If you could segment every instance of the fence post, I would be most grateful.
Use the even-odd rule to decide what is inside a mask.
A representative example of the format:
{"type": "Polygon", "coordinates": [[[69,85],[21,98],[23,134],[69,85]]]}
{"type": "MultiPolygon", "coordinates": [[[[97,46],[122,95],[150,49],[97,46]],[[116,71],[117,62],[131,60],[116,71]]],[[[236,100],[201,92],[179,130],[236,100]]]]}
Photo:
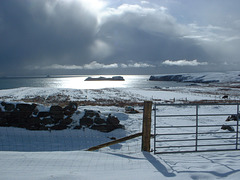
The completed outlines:
{"type": "Polygon", "coordinates": [[[143,117],[142,134],[142,151],[145,151],[150,152],[150,146],[151,130],[151,119],[152,105],[152,101],[144,101],[144,108],[143,117]]]}

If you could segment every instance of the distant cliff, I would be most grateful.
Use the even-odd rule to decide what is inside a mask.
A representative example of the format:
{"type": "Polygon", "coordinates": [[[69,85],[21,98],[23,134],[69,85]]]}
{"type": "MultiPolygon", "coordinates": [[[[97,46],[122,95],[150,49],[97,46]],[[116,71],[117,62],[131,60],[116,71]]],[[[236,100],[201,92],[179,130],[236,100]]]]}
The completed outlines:
{"type": "Polygon", "coordinates": [[[200,73],[193,73],[179,74],[161,75],[154,75],[150,76],[149,80],[152,81],[169,81],[184,82],[201,83],[205,83],[224,82],[240,82],[240,76],[239,72],[235,72],[237,71],[233,72],[218,72],[200,73]]]}

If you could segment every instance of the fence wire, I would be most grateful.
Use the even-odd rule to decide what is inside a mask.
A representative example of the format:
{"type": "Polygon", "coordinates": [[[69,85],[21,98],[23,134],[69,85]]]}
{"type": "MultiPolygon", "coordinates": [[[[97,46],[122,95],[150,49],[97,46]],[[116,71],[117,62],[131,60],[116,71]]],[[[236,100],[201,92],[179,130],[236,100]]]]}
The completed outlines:
{"type": "MultiPolygon", "coordinates": [[[[67,151],[86,150],[91,147],[117,139],[126,136],[126,131],[122,129],[118,129],[108,133],[98,132],[100,131],[92,130],[87,128],[83,129],[67,129],[63,130],[41,131],[35,131],[27,130],[22,128],[8,127],[0,127],[0,151],[20,151],[27,152],[50,151],[67,151]]],[[[115,151],[132,153],[141,151],[141,137],[137,138],[103,148],[97,151],[108,151],[112,152],[115,151]]]]}

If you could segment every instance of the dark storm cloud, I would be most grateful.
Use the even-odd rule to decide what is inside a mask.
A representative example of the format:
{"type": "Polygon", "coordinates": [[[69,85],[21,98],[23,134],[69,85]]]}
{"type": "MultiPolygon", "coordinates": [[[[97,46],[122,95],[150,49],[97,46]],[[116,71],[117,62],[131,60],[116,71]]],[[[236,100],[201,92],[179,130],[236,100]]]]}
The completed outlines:
{"type": "Polygon", "coordinates": [[[87,60],[90,54],[89,47],[93,44],[97,22],[96,17],[85,9],[81,4],[76,1],[71,1],[43,0],[39,1],[35,0],[23,0],[19,1],[15,0],[2,0],[0,3],[0,20],[1,24],[0,33],[1,37],[0,48],[0,57],[3,67],[10,66],[6,68],[17,66],[19,67],[15,68],[20,70],[19,66],[34,65],[45,65],[57,63],[59,64],[68,62],[73,64],[79,61],[83,63],[88,61],[87,60]]]}
{"type": "Polygon", "coordinates": [[[79,73],[89,74],[94,73],[117,73],[136,74],[143,73],[147,74],[154,73],[223,70],[236,70],[239,56],[240,34],[240,17],[238,9],[239,2],[235,0],[227,1],[220,0],[206,1],[185,1],[177,0],[147,1],[131,0],[133,1],[121,0],[112,1],[104,0],[0,0],[0,53],[1,69],[0,75],[40,74],[56,73],[60,74],[79,73]]]}

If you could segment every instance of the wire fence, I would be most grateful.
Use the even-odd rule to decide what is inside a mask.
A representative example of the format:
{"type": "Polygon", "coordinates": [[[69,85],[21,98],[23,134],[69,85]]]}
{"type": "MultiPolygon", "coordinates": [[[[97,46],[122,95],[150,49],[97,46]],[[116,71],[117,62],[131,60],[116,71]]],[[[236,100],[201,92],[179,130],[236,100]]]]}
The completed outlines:
{"type": "MultiPolygon", "coordinates": [[[[50,131],[32,131],[21,128],[9,127],[0,127],[0,151],[22,151],[27,152],[50,151],[68,151],[85,150],[91,147],[117,139],[123,137],[127,135],[125,130],[121,129],[115,130],[111,132],[105,133],[93,130],[87,128],[78,130],[76,129],[54,130],[50,131]]],[[[121,152],[122,151],[132,153],[141,151],[141,137],[137,138],[103,148],[97,151],[111,151],[109,152],[117,151],[121,152]]]]}

